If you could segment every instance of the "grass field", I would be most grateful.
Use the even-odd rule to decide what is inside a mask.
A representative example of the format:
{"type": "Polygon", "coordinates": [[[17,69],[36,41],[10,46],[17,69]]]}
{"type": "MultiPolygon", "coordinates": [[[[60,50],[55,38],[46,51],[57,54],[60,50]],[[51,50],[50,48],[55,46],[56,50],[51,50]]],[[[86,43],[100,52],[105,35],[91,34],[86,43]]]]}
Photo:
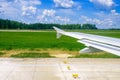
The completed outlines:
{"type": "Polygon", "coordinates": [[[64,36],[60,39],[57,40],[56,37],[56,33],[54,32],[0,32],[0,49],[5,49],[9,50],[14,49],[31,49],[40,48],[44,49],[49,48],[66,49],[73,50],[78,50],[84,47],[83,46],[82,44],[78,44],[76,41],[76,39],[64,36]]]}
{"type": "MultiPolygon", "coordinates": [[[[27,49],[31,50],[42,49],[44,50],[49,49],[54,49],[65,50],[74,51],[78,51],[86,46],[84,46],[84,45],[77,42],[77,39],[71,38],[72,37],[63,36],[59,39],[56,39],[56,32],[54,31],[46,32],[48,31],[43,32],[45,31],[40,32],[36,31],[38,32],[2,32],[4,31],[0,32],[0,50],[6,50],[21,49],[27,49]]],[[[87,33],[100,35],[113,37],[120,38],[120,30],[83,30],[78,32],[82,32],[87,33]]],[[[78,57],[77,55],[76,57],[78,57]]],[[[84,58],[84,55],[83,56],[84,58]]]]}

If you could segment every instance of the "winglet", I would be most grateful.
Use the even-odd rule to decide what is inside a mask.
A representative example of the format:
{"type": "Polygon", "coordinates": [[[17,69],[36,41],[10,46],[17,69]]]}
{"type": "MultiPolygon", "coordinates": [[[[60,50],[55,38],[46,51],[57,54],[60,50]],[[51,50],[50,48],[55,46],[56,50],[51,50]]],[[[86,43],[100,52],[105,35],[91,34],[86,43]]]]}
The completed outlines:
{"type": "Polygon", "coordinates": [[[52,27],[56,30],[57,34],[57,39],[61,37],[61,36],[65,31],[62,30],[54,26],[52,27]]]}
{"type": "Polygon", "coordinates": [[[56,31],[61,33],[62,32],[66,32],[64,31],[63,30],[58,28],[54,26],[53,27],[56,31]]]}

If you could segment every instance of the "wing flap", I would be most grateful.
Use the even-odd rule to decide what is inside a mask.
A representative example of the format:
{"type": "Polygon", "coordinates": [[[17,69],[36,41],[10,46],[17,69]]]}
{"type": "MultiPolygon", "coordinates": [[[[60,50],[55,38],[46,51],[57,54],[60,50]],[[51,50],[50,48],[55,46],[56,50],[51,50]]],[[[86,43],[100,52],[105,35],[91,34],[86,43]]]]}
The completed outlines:
{"type": "Polygon", "coordinates": [[[80,40],[77,41],[86,45],[86,46],[90,46],[104,51],[112,53],[116,55],[119,55],[120,57],[120,48],[118,47],[107,44],[105,44],[98,42],[93,41],[84,39],[80,40]]]}

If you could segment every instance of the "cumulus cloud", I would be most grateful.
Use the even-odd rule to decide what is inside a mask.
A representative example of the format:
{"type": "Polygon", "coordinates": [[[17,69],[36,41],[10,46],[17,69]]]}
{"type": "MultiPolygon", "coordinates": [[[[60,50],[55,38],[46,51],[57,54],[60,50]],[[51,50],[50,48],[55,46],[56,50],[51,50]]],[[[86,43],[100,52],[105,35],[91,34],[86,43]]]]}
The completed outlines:
{"type": "Polygon", "coordinates": [[[120,13],[117,13],[116,10],[111,10],[109,14],[106,14],[102,12],[100,13],[98,13],[94,16],[98,16],[95,18],[91,18],[87,16],[82,15],[80,18],[81,21],[84,21],[81,23],[90,23],[98,25],[97,26],[97,27],[106,29],[104,28],[114,28],[112,27],[117,28],[119,28],[120,22],[120,13]]]}
{"type": "Polygon", "coordinates": [[[16,0],[13,2],[18,3],[19,3],[24,6],[27,5],[25,6],[36,5],[40,5],[41,3],[41,1],[39,0],[16,0]]]}
{"type": "Polygon", "coordinates": [[[51,9],[50,10],[46,9],[43,11],[43,15],[46,16],[54,16],[56,12],[55,10],[51,9]]]}
{"type": "Polygon", "coordinates": [[[10,4],[12,3],[5,1],[1,1],[0,4],[0,10],[7,10],[7,8],[11,8],[10,4]]]}
{"type": "Polygon", "coordinates": [[[37,7],[36,6],[36,5],[40,5],[41,4],[40,0],[16,0],[13,2],[18,3],[20,3],[20,5],[22,8],[22,15],[24,16],[28,16],[36,14],[37,7]]]}
{"type": "Polygon", "coordinates": [[[54,0],[54,1],[56,7],[69,8],[73,7],[74,3],[73,0],[54,0]]]}
{"type": "Polygon", "coordinates": [[[113,6],[115,4],[113,0],[88,0],[91,2],[98,6],[98,5],[102,7],[109,8],[113,6]]]}
{"type": "Polygon", "coordinates": [[[116,10],[111,10],[111,14],[117,16],[119,16],[119,13],[116,12],[116,10]]]}
{"type": "Polygon", "coordinates": [[[55,16],[56,11],[52,9],[48,10],[50,9],[44,9],[42,13],[43,14],[41,14],[37,17],[39,20],[45,22],[43,21],[48,21],[48,17],[52,17],[51,18],[55,16]]]}
{"type": "Polygon", "coordinates": [[[65,17],[56,16],[55,19],[58,21],[65,22],[65,24],[70,21],[70,19],[65,17]]]}
{"type": "Polygon", "coordinates": [[[2,15],[1,18],[5,18],[19,21],[28,22],[29,18],[34,18],[38,8],[37,9],[37,5],[41,5],[41,1],[39,0],[0,0],[0,15],[2,15]],[[26,20],[24,21],[22,20],[26,20]]]}
{"type": "Polygon", "coordinates": [[[9,1],[5,0],[2,0],[4,1],[0,1],[1,5],[0,3],[0,8],[5,9],[7,8],[7,10],[11,8],[11,7],[15,9],[26,11],[27,10],[32,10],[33,13],[35,13],[35,11],[36,7],[34,6],[39,5],[42,3],[38,0],[16,0],[7,2],[9,1]]]}
{"type": "Polygon", "coordinates": [[[23,12],[22,13],[23,16],[27,15],[36,14],[36,7],[31,6],[27,7],[28,6],[23,6],[22,9],[23,12]]]}
{"type": "Polygon", "coordinates": [[[70,19],[65,17],[63,17],[56,15],[56,11],[52,9],[48,10],[50,9],[47,9],[43,10],[42,14],[41,14],[37,17],[40,22],[51,23],[58,23],[56,22],[61,23],[66,23],[70,21],[70,19]]]}
{"type": "Polygon", "coordinates": [[[22,10],[18,9],[19,4],[18,7],[16,3],[15,5],[13,1],[9,1],[9,2],[6,0],[0,0],[0,7],[1,5],[0,10],[2,16],[0,17],[3,18],[14,19],[12,18],[16,19],[16,17],[18,17],[20,13],[20,11],[22,10]]]}
{"type": "Polygon", "coordinates": [[[52,9],[48,10],[50,9],[45,9],[44,11],[43,9],[42,15],[41,13],[38,17],[38,19],[42,20],[44,20],[42,19],[47,20],[46,17],[53,17],[55,15],[56,11],[52,9]]]}
{"type": "Polygon", "coordinates": [[[111,19],[104,19],[102,20],[98,18],[91,18],[86,16],[82,16],[79,18],[82,18],[80,19],[84,21],[83,24],[86,23],[96,24],[98,28],[110,28],[111,27],[113,23],[111,19]]]}
{"type": "Polygon", "coordinates": [[[96,18],[92,18],[85,16],[82,15],[80,18],[85,22],[82,23],[88,23],[97,24],[101,24],[102,22],[102,21],[96,18]]]}

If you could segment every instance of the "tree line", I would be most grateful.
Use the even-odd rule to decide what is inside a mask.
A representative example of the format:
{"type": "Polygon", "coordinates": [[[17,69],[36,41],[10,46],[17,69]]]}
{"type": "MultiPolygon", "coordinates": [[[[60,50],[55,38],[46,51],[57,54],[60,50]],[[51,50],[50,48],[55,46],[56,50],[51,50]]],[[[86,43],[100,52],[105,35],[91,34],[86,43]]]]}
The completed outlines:
{"type": "Polygon", "coordinates": [[[96,25],[94,24],[60,24],[46,23],[48,24],[44,23],[38,23],[28,24],[24,23],[11,20],[8,20],[0,19],[0,29],[31,29],[36,30],[49,29],[53,29],[53,26],[60,27],[58,28],[65,29],[97,29],[96,25]]]}

